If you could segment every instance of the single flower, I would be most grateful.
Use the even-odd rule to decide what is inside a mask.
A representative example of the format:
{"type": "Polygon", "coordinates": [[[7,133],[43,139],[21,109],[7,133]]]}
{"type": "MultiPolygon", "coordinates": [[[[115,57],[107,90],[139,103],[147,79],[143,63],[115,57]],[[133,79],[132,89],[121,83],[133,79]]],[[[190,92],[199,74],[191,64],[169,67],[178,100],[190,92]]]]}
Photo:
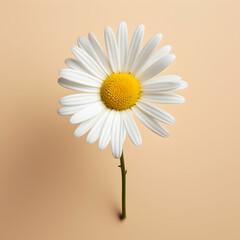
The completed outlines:
{"type": "Polygon", "coordinates": [[[169,133],[159,122],[172,125],[175,121],[174,117],[165,111],[151,104],[152,103],[165,104],[182,103],[186,100],[182,96],[167,92],[175,91],[183,89],[187,87],[187,83],[181,79],[178,75],[169,75],[153,78],[170,65],[175,58],[175,54],[170,54],[171,46],[167,45],[156,51],[163,34],[157,34],[150,39],[141,50],[144,33],[144,26],[140,24],[134,32],[129,48],[128,45],[128,32],[126,22],[121,22],[118,27],[117,40],[110,26],[105,28],[105,40],[107,56],[93,33],[89,33],[88,38],[80,37],[78,40],[78,46],[72,47],[72,52],[76,59],[66,59],[65,63],[71,69],[63,69],[58,72],[61,77],[58,82],[61,86],[84,93],[70,95],[62,98],[59,103],[64,106],[58,109],[58,113],[62,115],[72,115],[70,119],[70,123],[80,123],[73,134],[77,137],[81,137],[88,132],[87,139],[88,144],[98,141],[99,150],[104,150],[111,141],[112,153],[115,158],[121,158],[121,162],[122,176],[126,177],[126,173],[122,154],[123,150],[123,144],[127,134],[133,143],[137,146],[142,145],[142,139],[138,128],[133,118],[133,114],[148,128],[155,133],[163,137],[168,137],[169,133]]]}

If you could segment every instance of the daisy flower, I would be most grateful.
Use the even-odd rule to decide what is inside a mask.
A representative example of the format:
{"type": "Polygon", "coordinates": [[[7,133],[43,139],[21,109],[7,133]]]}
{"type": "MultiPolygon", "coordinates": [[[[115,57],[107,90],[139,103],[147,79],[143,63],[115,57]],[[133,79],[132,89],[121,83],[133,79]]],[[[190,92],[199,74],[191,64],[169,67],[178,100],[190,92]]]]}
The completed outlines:
{"type": "Polygon", "coordinates": [[[187,83],[181,79],[179,75],[168,75],[155,77],[176,59],[174,54],[170,54],[171,46],[166,45],[156,51],[163,34],[158,33],[149,40],[141,50],[145,29],[143,25],[139,25],[135,31],[128,48],[128,32],[126,22],[121,22],[118,27],[117,38],[115,38],[114,32],[109,26],[105,28],[105,40],[107,55],[93,33],[88,33],[88,39],[81,37],[78,40],[78,46],[71,47],[72,53],[77,58],[72,58],[66,59],[65,63],[70,68],[60,70],[58,83],[62,86],[82,93],[66,96],[60,99],[60,103],[62,107],[58,109],[58,113],[62,115],[71,115],[70,122],[74,124],[80,123],[73,134],[77,137],[81,137],[88,132],[87,139],[87,143],[95,143],[98,139],[98,146],[100,150],[105,149],[110,142],[112,153],[115,158],[120,158],[121,162],[122,175],[126,175],[123,157],[123,144],[127,134],[133,143],[137,146],[142,145],[142,139],[138,128],[133,118],[133,114],[148,128],[155,133],[163,137],[168,137],[169,133],[161,123],[173,125],[175,121],[174,117],[170,114],[151,103],[164,104],[173,104],[182,103],[186,100],[182,96],[168,92],[180,90],[187,87],[187,83]]]}

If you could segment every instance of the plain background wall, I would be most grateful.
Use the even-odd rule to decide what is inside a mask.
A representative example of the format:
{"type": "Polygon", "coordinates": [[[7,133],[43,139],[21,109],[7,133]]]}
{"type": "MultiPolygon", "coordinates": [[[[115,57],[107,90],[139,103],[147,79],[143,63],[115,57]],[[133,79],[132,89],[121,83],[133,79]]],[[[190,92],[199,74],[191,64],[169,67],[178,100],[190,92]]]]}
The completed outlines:
{"type": "Polygon", "coordinates": [[[231,0],[176,0],[172,1],[154,0],[125,0],[117,1],[105,0],[101,1],[93,0],[2,0],[0,11],[1,38],[0,121],[0,240],[37,240],[118,239],[211,240],[240,240],[240,176],[239,172],[240,150],[240,103],[239,99],[240,77],[239,57],[240,51],[240,17],[239,12],[240,2],[231,0]],[[130,38],[138,24],[143,23],[146,28],[144,43],[153,35],[160,32],[164,35],[161,45],[170,44],[177,58],[162,74],[178,74],[189,83],[189,88],[181,93],[186,99],[186,103],[181,105],[165,105],[161,106],[176,117],[176,125],[167,127],[171,134],[170,138],[164,139],[154,134],[139,123],[143,139],[143,147],[137,148],[127,139],[124,146],[127,171],[127,218],[125,222],[119,221],[121,189],[119,162],[113,158],[109,147],[103,152],[99,151],[96,144],[90,145],[85,142],[85,136],[79,139],[72,136],[76,126],[69,123],[69,117],[58,116],[56,111],[59,106],[58,101],[63,96],[74,93],[57,85],[58,70],[65,67],[64,60],[71,56],[70,47],[76,44],[77,39],[80,35],[86,37],[91,30],[103,44],[103,31],[105,26],[110,25],[116,33],[117,27],[121,20],[127,21],[130,38]]]}

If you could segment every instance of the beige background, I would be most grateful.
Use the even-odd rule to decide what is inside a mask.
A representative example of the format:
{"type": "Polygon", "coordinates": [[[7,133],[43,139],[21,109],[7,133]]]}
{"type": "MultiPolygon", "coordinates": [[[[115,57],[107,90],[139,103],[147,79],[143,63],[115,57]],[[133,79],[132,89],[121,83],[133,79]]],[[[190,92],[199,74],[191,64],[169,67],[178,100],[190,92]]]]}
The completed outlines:
{"type": "Polygon", "coordinates": [[[1,1],[0,15],[1,33],[0,130],[0,240],[40,240],[117,239],[212,240],[240,240],[240,176],[239,172],[240,112],[239,91],[240,83],[239,56],[240,52],[239,1],[202,0],[196,1],[185,0],[165,1],[153,0],[141,1],[125,0],[117,1],[105,0],[101,1],[93,0],[19,0],[11,1],[1,1]],[[102,152],[98,150],[97,144],[89,145],[85,142],[85,136],[79,139],[72,136],[76,126],[68,122],[69,117],[61,117],[56,114],[59,98],[73,92],[57,85],[58,70],[64,67],[64,59],[71,56],[70,49],[80,35],[85,36],[92,30],[103,44],[103,30],[106,25],[111,25],[116,33],[118,23],[124,19],[128,24],[130,37],[138,24],[143,23],[147,27],[144,42],[159,31],[164,35],[161,45],[170,43],[177,57],[174,62],[164,73],[180,74],[189,84],[189,88],[181,93],[186,97],[186,103],[182,105],[166,105],[162,107],[176,117],[176,125],[168,127],[171,134],[170,139],[163,139],[154,134],[140,124],[143,140],[143,146],[138,148],[131,144],[128,138],[124,145],[127,170],[127,211],[128,217],[125,222],[119,221],[121,182],[119,164],[112,156],[109,148],[102,152]]]}

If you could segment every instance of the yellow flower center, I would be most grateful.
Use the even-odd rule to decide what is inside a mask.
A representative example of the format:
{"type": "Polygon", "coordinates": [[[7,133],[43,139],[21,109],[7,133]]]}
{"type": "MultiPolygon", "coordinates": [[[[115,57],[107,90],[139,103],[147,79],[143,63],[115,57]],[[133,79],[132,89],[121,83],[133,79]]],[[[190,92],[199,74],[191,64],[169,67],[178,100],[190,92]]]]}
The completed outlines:
{"type": "Polygon", "coordinates": [[[141,89],[140,88],[140,84],[136,78],[132,75],[128,73],[113,73],[105,79],[102,84],[100,91],[101,99],[106,106],[111,109],[114,109],[119,111],[128,109],[135,105],[138,100],[140,96],[141,89]]]}

